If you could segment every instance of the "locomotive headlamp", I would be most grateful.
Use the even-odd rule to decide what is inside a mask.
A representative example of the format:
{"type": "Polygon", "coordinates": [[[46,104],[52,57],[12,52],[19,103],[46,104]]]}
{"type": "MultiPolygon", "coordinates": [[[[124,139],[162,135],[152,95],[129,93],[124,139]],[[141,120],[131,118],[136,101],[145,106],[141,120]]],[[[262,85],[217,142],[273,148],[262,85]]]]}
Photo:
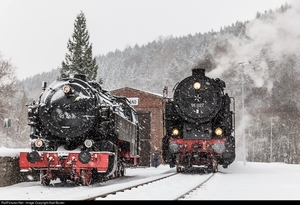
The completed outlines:
{"type": "Polygon", "coordinates": [[[88,148],[92,147],[93,145],[93,140],[90,140],[88,139],[84,141],[84,145],[88,148]]]}
{"type": "Polygon", "coordinates": [[[223,153],[225,150],[225,146],[222,142],[219,142],[215,143],[212,147],[214,151],[215,152],[219,154],[223,153]]]}
{"type": "Polygon", "coordinates": [[[38,148],[43,146],[43,141],[39,139],[37,139],[34,144],[35,144],[35,147],[39,147],[38,148]]]}
{"type": "Polygon", "coordinates": [[[201,85],[199,82],[195,82],[193,86],[195,88],[193,89],[199,90],[201,86],[201,85]]]}
{"type": "Polygon", "coordinates": [[[81,151],[79,154],[79,161],[83,164],[88,164],[86,163],[90,162],[91,158],[91,154],[87,151],[81,151]]]}
{"type": "Polygon", "coordinates": [[[68,93],[72,90],[71,89],[69,85],[64,85],[63,88],[63,92],[67,94],[68,93]]]}
{"type": "Polygon", "coordinates": [[[177,136],[179,134],[179,130],[176,128],[175,127],[172,131],[172,135],[175,136],[177,136]]]}
{"type": "Polygon", "coordinates": [[[175,154],[173,153],[178,153],[180,149],[180,146],[175,142],[171,142],[169,145],[169,149],[170,153],[175,154]]]}
{"type": "Polygon", "coordinates": [[[219,136],[221,136],[223,132],[224,131],[220,128],[216,128],[215,130],[215,134],[219,136]]]}
{"type": "Polygon", "coordinates": [[[40,157],[39,153],[36,151],[32,151],[34,152],[29,152],[27,155],[27,160],[31,163],[37,163],[35,162],[39,161],[40,157]]]}

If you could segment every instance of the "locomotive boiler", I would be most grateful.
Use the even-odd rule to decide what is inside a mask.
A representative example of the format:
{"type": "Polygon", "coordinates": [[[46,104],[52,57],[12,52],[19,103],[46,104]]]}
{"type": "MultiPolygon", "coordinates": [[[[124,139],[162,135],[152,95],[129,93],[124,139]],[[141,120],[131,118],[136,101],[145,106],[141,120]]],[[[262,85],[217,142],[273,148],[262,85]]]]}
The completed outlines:
{"type": "Polygon", "coordinates": [[[137,166],[139,162],[139,126],[136,111],[130,104],[127,98],[118,96],[114,96],[104,89],[97,83],[93,81],[87,81],[85,75],[75,74],[67,78],[63,78],[55,81],[48,86],[44,81],[42,92],[39,98],[38,102],[33,101],[28,107],[28,117],[30,129],[30,146],[31,150],[27,152],[21,152],[19,161],[20,171],[25,172],[32,171],[40,173],[40,180],[42,184],[48,186],[52,180],[60,179],[63,184],[69,180],[84,186],[122,176],[127,166],[137,166]]]}
{"type": "Polygon", "coordinates": [[[235,160],[235,136],[234,129],[235,123],[234,116],[234,98],[230,97],[224,92],[225,82],[218,78],[214,79],[210,78],[205,75],[205,69],[199,68],[193,68],[191,76],[185,78],[175,86],[174,91],[173,98],[167,100],[165,106],[164,121],[164,125],[166,133],[162,140],[163,160],[171,167],[176,167],[177,172],[189,171],[195,167],[199,167],[207,172],[216,172],[219,164],[226,168],[235,160]]]}

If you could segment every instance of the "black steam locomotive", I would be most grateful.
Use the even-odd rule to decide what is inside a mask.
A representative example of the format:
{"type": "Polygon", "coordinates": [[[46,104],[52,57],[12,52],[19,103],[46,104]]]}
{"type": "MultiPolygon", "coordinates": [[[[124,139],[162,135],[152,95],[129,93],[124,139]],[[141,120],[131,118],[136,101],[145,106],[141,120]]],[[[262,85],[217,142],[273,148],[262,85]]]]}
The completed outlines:
{"type": "Polygon", "coordinates": [[[174,91],[173,99],[168,99],[165,105],[165,112],[164,123],[166,134],[162,140],[163,159],[171,168],[176,166],[177,172],[189,171],[195,167],[199,167],[207,172],[216,172],[219,164],[226,168],[235,160],[234,112],[234,99],[227,94],[224,94],[225,82],[219,79],[213,79],[205,76],[205,69],[196,68],[192,70],[192,75],[184,79],[175,86],[174,91]]]}
{"type": "Polygon", "coordinates": [[[40,172],[40,180],[43,185],[49,185],[51,180],[60,179],[61,182],[73,181],[77,184],[84,186],[125,175],[124,174],[125,166],[137,166],[139,162],[139,127],[136,112],[129,102],[127,98],[123,97],[114,96],[102,89],[100,85],[93,81],[86,81],[85,75],[77,74],[55,81],[47,87],[46,81],[43,86],[43,91],[39,98],[39,102],[34,102],[28,105],[28,116],[30,128],[30,141],[31,151],[27,152],[21,152],[19,163],[21,172],[35,171],[40,172]]]}

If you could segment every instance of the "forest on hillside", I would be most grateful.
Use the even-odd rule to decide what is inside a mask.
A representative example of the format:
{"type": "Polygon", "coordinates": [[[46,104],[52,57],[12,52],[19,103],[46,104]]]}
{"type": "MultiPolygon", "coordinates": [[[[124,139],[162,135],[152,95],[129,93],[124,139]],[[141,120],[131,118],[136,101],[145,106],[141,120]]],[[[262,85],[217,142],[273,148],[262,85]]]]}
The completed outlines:
{"type": "MultiPolygon", "coordinates": [[[[300,16],[292,7],[286,4],[275,11],[270,10],[263,13],[257,13],[254,19],[244,22],[236,22],[229,26],[224,26],[218,31],[212,31],[179,37],[161,37],[145,45],[129,47],[122,51],[117,50],[96,57],[99,68],[98,73],[98,78],[102,78],[103,82],[102,87],[107,90],[112,90],[124,87],[130,87],[155,93],[162,94],[164,86],[169,87],[168,97],[172,97],[172,90],[175,84],[191,74],[191,69],[196,66],[200,66],[206,69],[207,76],[224,80],[226,84],[226,92],[235,99],[235,132],[238,157],[243,155],[243,143],[246,142],[246,153],[247,161],[265,162],[274,161],[290,163],[300,163],[300,142],[298,129],[300,112],[299,94],[298,85],[300,71],[299,67],[300,61],[298,52],[300,44],[300,32],[299,23],[296,21],[300,16]],[[244,119],[242,112],[242,102],[244,102],[244,119]],[[245,134],[245,141],[241,138],[245,134]]],[[[37,99],[42,90],[42,82],[46,80],[50,83],[56,79],[59,72],[59,67],[49,72],[40,74],[24,80],[20,83],[24,89],[23,100],[31,101],[37,99]]],[[[9,136],[17,136],[24,141],[28,140],[29,131],[25,124],[27,115],[25,107],[24,116],[17,118],[11,113],[12,122],[20,124],[21,129],[11,128],[9,136]]],[[[7,131],[2,128],[0,137],[5,138],[7,143],[11,146],[20,147],[13,138],[7,139],[7,131]]]]}

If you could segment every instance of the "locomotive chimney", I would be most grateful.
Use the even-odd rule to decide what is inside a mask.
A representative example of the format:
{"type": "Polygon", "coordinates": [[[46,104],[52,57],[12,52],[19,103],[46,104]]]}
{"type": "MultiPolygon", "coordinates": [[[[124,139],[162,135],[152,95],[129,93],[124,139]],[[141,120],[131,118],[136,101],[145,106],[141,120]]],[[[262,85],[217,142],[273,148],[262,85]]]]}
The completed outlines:
{"type": "Polygon", "coordinates": [[[196,68],[192,69],[192,74],[193,76],[198,75],[202,76],[203,78],[205,75],[205,69],[201,68],[196,68]]]}

